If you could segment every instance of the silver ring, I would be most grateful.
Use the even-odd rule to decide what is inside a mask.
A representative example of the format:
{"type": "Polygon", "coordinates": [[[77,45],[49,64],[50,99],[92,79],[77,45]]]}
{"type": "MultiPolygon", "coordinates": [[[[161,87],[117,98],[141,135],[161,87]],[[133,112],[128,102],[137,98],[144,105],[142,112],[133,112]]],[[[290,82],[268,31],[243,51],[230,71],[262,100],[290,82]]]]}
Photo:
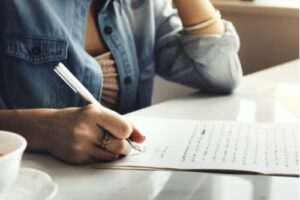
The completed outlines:
{"type": "Polygon", "coordinates": [[[111,135],[105,130],[103,130],[103,137],[101,141],[101,145],[100,146],[104,149],[106,149],[106,146],[110,143],[111,135]]]}

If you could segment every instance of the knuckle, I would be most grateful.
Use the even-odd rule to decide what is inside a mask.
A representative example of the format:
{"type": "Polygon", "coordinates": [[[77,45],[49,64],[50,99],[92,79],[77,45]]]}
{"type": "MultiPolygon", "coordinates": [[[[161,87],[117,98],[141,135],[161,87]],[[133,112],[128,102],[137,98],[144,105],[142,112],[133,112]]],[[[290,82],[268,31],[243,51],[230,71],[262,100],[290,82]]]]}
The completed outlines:
{"type": "Polygon", "coordinates": [[[102,114],[103,111],[102,110],[100,105],[93,104],[89,104],[87,105],[81,109],[80,115],[79,116],[79,120],[88,120],[93,115],[98,114],[96,115],[102,114]]]}
{"type": "Polygon", "coordinates": [[[101,105],[94,104],[90,104],[86,106],[87,110],[86,108],[87,112],[93,113],[96,113],[100,114],[104,111],[103,110],[101,105]]]}
{"type": "Polygon", "coordinates": [[[79,122],[72,127],[72,130],[71,137],[77,141],[79,141],[86,137],[87,137],[87,134],[88,136],[90,132],[93,132],[93,125],[87,121],[82,121],[80,122],[79,122]]]}
{"type": "Polygon", "coordinates": [[[80,146],[82,145],[77,144],[73,144],[71,147],[71,153],[72,155],[70,156],[75,156],[73,157],[78,156],[79,156],[83,154],[84,152],[82,147],[80,146]]]}
{"type": "Polygon", "coordinates": [[[117,153],[120,153],[118,154],[125,152],[127,147],[126,143],[124,143],[126,142],[122,140],[121,142],[117,143],[116,149],[117,153]]]}
{"type": "Polygon", "coordinates": [[[81,131],[84,130],[84,124],[80,122],[76,124],[72,129],[72,134],[70,134],[74,137],[78,135],[80,135],[81,131]]]}
{"type": "Polygon", "coordinates": [[[69,137],[69,140],[74,143],[80,141],[80,140],[82,137],[82,133],[83,133],[82,129],[78,127],[74,127],[72,132],[71,133],[69,137]]]}
{"type": "Polygon", "coordinates": [[[126,139],[131,133],[132,133],[133,129],[129,122],[124,122],[121,126],[120,124],[120,128],[121,134],[125,136],[126,139]]]}

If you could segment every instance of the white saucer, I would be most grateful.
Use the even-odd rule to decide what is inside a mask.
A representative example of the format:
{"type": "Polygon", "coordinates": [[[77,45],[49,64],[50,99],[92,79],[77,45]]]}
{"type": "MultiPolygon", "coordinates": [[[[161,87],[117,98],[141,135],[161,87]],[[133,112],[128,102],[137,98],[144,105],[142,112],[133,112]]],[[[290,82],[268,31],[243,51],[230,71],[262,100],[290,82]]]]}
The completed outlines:
{"type": "Polygon", "coordinates": [[[50,176],[46,173],[35,169],[27,168],[21,168],[17,179],[13,186],[6,192],[4,194],[2,198],[5,200],[48,200],[52,198],[56,195],[57,191],[57,187],[56,183],[54,183],[50,176]]]}

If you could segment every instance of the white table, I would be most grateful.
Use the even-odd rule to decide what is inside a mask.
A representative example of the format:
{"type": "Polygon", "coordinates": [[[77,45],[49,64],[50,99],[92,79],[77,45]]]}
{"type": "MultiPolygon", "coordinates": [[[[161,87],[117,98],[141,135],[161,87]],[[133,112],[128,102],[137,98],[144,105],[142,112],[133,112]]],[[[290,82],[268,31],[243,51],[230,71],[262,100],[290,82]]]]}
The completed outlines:
{"type": "MultiPolygon", "coordinates": [[[[180,199],[248,200],[269,199],[280,200],[284,199],[293,200],[298,199],[298,178],[281,177],[254,175],[237,175],[210,173],[181,172],[118,170],[104,170],[94,169],[89,166],[70,166],[46,155],[36,155],[25,153],[21,167],[29,167],[42,170],[50,174],[59,187],[59,191],[55,199],[127,199],[180,199]]],[[[294,61],[265,70],[245,77],[240,87],[231,96],[207,96],[199,94],[194,94],[155,105],[150,107],[130,114],[136,116],[179,118],[210,120],[220,120],[260,122],[299,122],[299,115],[275,96],[287,90],[293,91],[299,85],[299,61],[294,61]]]]}

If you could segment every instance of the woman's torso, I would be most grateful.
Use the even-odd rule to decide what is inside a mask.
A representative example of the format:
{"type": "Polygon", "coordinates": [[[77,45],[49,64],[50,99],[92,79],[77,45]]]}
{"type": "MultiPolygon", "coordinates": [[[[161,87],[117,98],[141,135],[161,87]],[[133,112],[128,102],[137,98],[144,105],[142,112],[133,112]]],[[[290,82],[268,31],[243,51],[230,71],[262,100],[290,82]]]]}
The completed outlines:
{"type": "MultiPolygon", "coordinates": [[[[1,84],[0,93],[6,108],[54,107],[58,108],[84,105],[85,102],[57,77],[53,69],[58,62],[63,62],[72,72],[89,90],[95,97],[99,97],[101,90],[99,86],[103,80],[97,61],[85,51],[100,53],[110,50],[114,56],[118,72],[120,88],[119,112],[124,113],[150,105],[151,101],[152,84],[154,71],[155,18],[152,7],[153,1],[129,1],[117,0],[107,1],[98,15],[99,28],[102,38],[106,43],[100,46],[85,46],[86,23],[90,4],[89,1],[76,0],[63,2],[56,0],[46,2],[41,0],[30,3],[26,1],[14,1],[4,0],[0,9],[0,18],[1,52],[3,56],[0,59],[1,84]]],[[[101,41],[101,37],[97,38],[101,41]]]]}
{"type": "Polygon", "coordinates": [[[88,13],[85,37],[85,49],[89,54],[95,58],[100,65],[103,77],[103,81],[101,86],[99,85],[102,89],[101,98],[99,98],[102,105],[108,108],[115,110],[118,108],[119,100],[119,81],[118,72],[112,55],[102,38],[101,34],[98,27],[99,27],[98,22],[97,15],[102,7],[104,1],[100,0],[93,0],[89,9],[88,13]]]}

